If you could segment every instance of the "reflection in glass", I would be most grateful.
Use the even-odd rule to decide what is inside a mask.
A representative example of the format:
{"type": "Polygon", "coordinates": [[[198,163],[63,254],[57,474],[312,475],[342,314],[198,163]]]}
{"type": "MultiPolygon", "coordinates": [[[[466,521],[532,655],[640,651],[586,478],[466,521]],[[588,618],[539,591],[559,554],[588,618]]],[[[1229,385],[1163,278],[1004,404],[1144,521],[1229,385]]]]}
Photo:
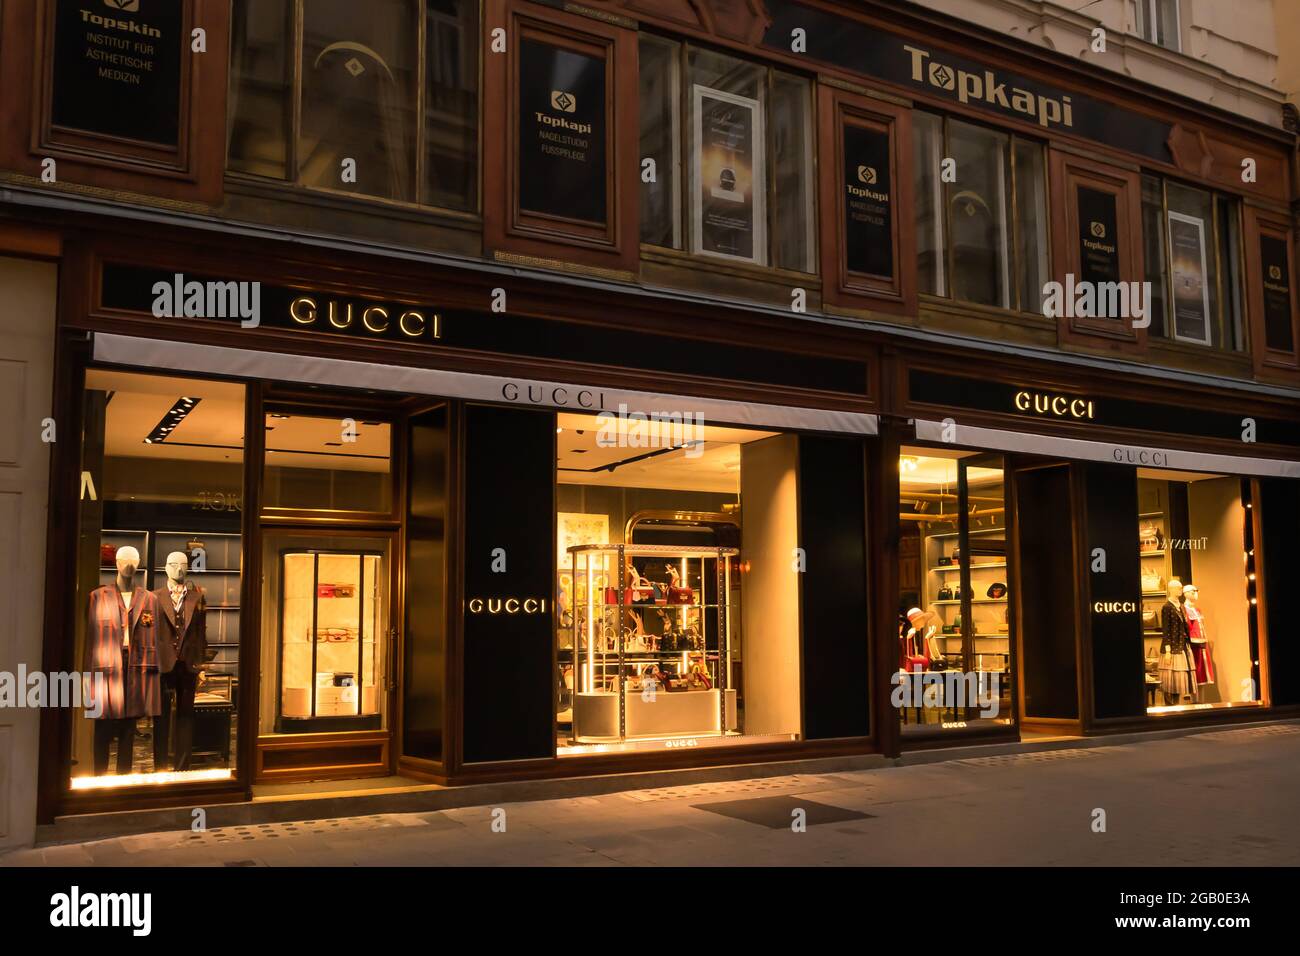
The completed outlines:
{"type": "Polygon", "coordinates": [[[283,179],[287,176],[287,138],[291,77],[290,58],[291,48],[284,40],[292,34],[291,4],[286,0],[262,0],[256,4],[237,2],[232,7],[232,50],[229,113],[228,151],[230,168],[270,178],[283,179]]]}
{"type": "Polygon", "coordinates": [[[936,295],[947,295],[946,268],[946,217],[944,211],[944,187],[940,178],[940,169],[944,151],[942,117],[917,110],[914,114],[915,191],[917,226],[918,284],[920,291],[936,295]]]}
{"type": "Polygon", "coordinates": [[[813,236],[813,137],[811,113],[812,86],[808,80],[778,72],[774,74],[771,114],[771,130],[775,183],[772,230],[777,267],[807,273],[815,272],[815,244],[813,236]]]}
{"type": "Polygon", "coordinates": [[[426,5],[424,134],[425,140],[425,190],[420,202],[447,208],[473,210],[477,205],[478,109],[478,4],[470,0],[428,0],[426,5]]]}
{"type": "Polygon", "coordinates": [[[655,182],[641,184],[641,240],[646,243],[671,248],[681,248],[680,222],[679,129],[678,110],[679,96],[680,44],[649,35],[639,37],[639,63],[640,157],[654,159],[656,168],[655,182]]]}
{"type": "Polygon", "coordinates": [[[953,293],[956,299],[1008,308],[1012,307],[1009,210],[1010,206],[1010,137],[1005,134],[949,119],[949,150],[961,174],[957,183],[947,186],[952,244],[953,293]]]}
{"type": "Polygon", "coordinates": [[[1016,231],[1017,262],[1020,286],[1018,307],[1021,311],[1042,313],[1044,289],[1049,273],[1048,253],[1049,249],[1046,189],[1046,161],[1042,145],[1016,138],[1014,142],[1015,161],[1016,231]]]}
{"type": "Polygon", "coordinates": [[[305,0],[303,18],[301,121],[298,162],[300,181],[310,186],[344,190],[377,197],[414,201],[414,156],[418,45],[418,5],[412,0],[372,0],[361,18],[354,6],[326,0],[305,0]],[[355,179],[347,176],[350,160],[355,179]]]}

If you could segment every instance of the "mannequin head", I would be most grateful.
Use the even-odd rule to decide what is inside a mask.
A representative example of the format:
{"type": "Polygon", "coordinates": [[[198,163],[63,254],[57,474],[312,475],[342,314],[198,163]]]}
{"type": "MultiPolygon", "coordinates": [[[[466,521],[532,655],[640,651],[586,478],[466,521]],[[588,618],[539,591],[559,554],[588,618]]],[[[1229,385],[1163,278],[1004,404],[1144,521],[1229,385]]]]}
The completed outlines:
{"type": "Polygon", "coordinates": [[[1199,592],[1197,587],[1193,584],[1186,584],[1182,590],[1182,595],[1185,602],[1189,604],[1196,604],[1199,599],[1199,592]]]}
{"type": "Polygon", "coordinates": [[[116,552],[115,561],[118,572],[117,582],[120,590],[134,590],[134,578],[140,563],[140,555],[136,548],[129,546],[123,546],[116,552]]]}
{"type": "Polygon", "coordinates": [[[1168,601],[1175,603],[1179,603],[1183,593],[1183,586],[1181,580],[1174,578],[1169,580],[1167,587],[1168,601]]]}
{"type": "Polygon", "coordinates": [[[166,574],[170,582],[179,586],[185,582],[188,570],[188,556],[185,552],[176,551],[169,553],[166,563],[166,574]]]}

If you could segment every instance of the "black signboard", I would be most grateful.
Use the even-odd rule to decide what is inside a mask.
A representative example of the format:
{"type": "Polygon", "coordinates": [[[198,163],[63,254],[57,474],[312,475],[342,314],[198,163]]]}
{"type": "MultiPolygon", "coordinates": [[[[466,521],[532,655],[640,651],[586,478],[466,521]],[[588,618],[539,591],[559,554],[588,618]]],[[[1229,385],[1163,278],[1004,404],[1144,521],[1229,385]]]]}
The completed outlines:
{"type": "Polygon", "coordinates": [[[60,0],[55,4],[52,121],[53,125],[105,136],[118,137],[174,147],[178,145],[182,55],[188,44],[183,32],[183,3],[179,0],[60,0]]]}
{"type": "Polygon", "coordinates": [[[892,278],[894,271],[892,185],[890,171],[890,138],[887,132],[846,123],[843,129],[843,161],[846,259],[848,271],[892,278]]]}
{"type": "Polygon", "coordinates": [[[1067,132],[1166,163],[1173,160],[1167,143],[1171,126],[1079,93],[1053,87],[1017,73],[994,68],[990,65],[847,17],[790,0],[766,0],[765,8],[772,19],[762,42],[769,48],[789,54],[794,29],[805,38],[807,57],[1006,117],[1031,122],[1046,130],[1067,132]]]}
{"type": "Polygon", "coordinates": [[[519,185],[521,210],[555,217],[605,224],[607,216],[606,60],[527,37],[521,42],[519,88],[519,185]]]}
{"type": "Polygon", "coordinates": [[[1263,294],[1266,344],[1268,348],[1290,353],[1294,349],[1293,314],[1287,240],[1265,234],[1261,238],[1261,264],[1263,272],[1263,294]]]}
{"type": "MultiPolygon", "coordinates": [[[[858,360],[823,358],[778,350],[651,334],[635,329],[608,328],[508,314],[417,304],[261,283],[257,289],[257,328],[272,328],[328,338],[349,337],[366,341],[393,341],[567,361],[578,355],[588,362],[613,366],[864,395],[867,388],[866,363],[858,360]]],[[[250,283],[240,283],[231,291],[222,279],[186,274],[178,280],[172,272],[106,262],[103,268],[101,300],[104,308],[163,316],[169,314],[181,325],[191,319],[225,320],[238,332],[253,320],[238,313],[254,294],[250,283]]]]}
{"type": "MultiPolygon", "coordinates": [[[[1222,439],[1241,443],[1243,414],[1199,408],[1193,413],[1185,406],[1145,399],[1140,401],[1113,397],[1095,397],[1077,388],[1049,390],[966,376],[949,375],[915,368],[909,374],[909,401],[959,410],[963,408],[1005,415],[1024,420],[1067,421],[1097,429],[1097,440],[1104,440],[1107,428],[1129,428],[1169,434],[1222,439]]],[[[1300,447],[1300,421],[1255,417],[1259,443],[1300,447]]],[[[1159,389],[1158,383],[1152,381],[1150,389],[1159,389]]]]}
{"type": "MultiPolygon", "coordinates": [[[[1121,281],[1118,234],[1117,196],[1112,193],[1080,186],[1077,191],[1077,207],[1080,249],[1080,281],[1094,283],[1121,281]]],[[[1107,318],[1120,318],[1117,316],[1103,316],[1107,318]]]]}

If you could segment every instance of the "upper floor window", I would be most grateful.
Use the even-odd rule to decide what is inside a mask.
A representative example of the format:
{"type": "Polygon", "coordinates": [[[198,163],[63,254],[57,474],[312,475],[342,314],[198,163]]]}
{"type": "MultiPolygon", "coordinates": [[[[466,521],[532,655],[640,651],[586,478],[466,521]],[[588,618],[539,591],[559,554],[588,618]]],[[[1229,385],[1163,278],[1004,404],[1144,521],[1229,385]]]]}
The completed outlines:
{"type": "Polygon", "coordinates": [[[372,0],[363,6],[338,0],[235,0],[233,7],[228,166],[234,170],[323,190],[471,211],[477,208],[479,10],[475,0],[372,0]]]}
{"type": "Polygon", "coordinates": [[[922,111],[914,112],[914,153],[918,267],[918,288],[922,292],[1005,309],[1042,313],[1044,285],[1049,271],[1048,223],[1045,154],[1041,144],[1013,135],[922,111]]]}
{"type": "Polygon", "coordinates": [[[1243,297],[1241,203],[1236,199],[1144,174],[1142,184],[1144,255],[1147,279],[1151,284],[1151,323],[1150,336],[1240,353],[1246,349],[1243,297]]]}
{"type": "Polygon", "coordinates": [[[641,202],[641,240],[646,243],[737,262],[765,265],[807,273],[815,272],[812,83],[804,78],[721,54],[645,34],[640,40],[640,138],[643,163],[641,202]],[[653,178],[647,181],[644,160],[654,160],[653,178]]]}
{"type": "Polygon", "coordinates": [[[1176,51],[1181,49],[1178,0],[1136,0],[1138,32],[1143,39],[1176,51]]]}

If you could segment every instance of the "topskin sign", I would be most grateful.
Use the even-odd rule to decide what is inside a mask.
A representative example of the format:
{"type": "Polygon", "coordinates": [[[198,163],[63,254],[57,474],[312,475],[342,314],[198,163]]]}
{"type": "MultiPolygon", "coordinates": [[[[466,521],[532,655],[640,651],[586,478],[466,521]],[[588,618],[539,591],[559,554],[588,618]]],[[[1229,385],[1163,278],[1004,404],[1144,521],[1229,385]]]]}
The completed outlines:
{"type": "Polygon", "coordinates": [[[861,74],[1004,116],[1027,121],[1047,130],[1066,131],[1122,150],[1166,163],[1173,162],[1167,142],[1173,128],[1168,124],[1073,91],[1066,91],[1030,78],[832,12],[803,5],[795,0],[767,0],[766,7],[773,19],[762,41],[766,47],[789,54],[795,30],[802,30],[808,57],[861,74]]]}

